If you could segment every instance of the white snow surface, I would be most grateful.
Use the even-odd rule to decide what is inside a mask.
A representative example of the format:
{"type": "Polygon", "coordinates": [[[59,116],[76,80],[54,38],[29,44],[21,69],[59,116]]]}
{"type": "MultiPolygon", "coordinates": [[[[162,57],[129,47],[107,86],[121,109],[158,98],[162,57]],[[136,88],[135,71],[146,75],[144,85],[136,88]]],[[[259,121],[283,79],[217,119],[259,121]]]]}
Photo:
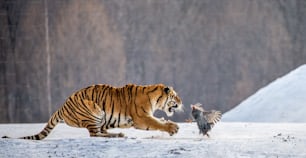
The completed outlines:
{"type": "Polygon", "coordinates": [[[248,98],[236,107],[224,114],[222,120],[225,121],[252,122],[306,122],[306,65],[303,65],[284,76],[274,81],[268,85],[263,88],[259,90],[253,95],[248,98]]]}
{"type": "MultiPolygon", "coordinates": [[[[182,157],[210,157],[214,158],[251,157],[302,157],[306,157],[306,123],[238,123],[220,122],[211,130],[209,138],[199,135],[197,127],[195,123],[179,123],[179,132],[173,136],[169,136],[167,133],[158,131],[149,131],[137,130],[133,128],[125,129],[114,129],[113,132],[123,132],[127,138],[96,138],[90,137],[86,129],[74,128],[61,123],[56,127],[46,139],[38,141],[15,139],[0,139],[0,158],[39,157],[84,157],[88,158],[97,157],[101,157],[105,158],[112,157],[122,157],[126,158],[137,157],[173,157],[177,158],[182,157]]],[[[0,124],[0,136],[7,135],[14,137],[29,135],[39,132],[46,124],[0,124]]]]}

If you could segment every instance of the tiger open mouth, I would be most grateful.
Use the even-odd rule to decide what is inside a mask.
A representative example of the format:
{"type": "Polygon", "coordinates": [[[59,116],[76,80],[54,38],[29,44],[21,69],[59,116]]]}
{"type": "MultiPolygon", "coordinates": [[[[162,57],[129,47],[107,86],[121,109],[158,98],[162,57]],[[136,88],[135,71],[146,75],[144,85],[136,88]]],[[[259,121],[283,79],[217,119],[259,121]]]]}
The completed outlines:
{"type": "Polygon", "coordinates": [[[173,116],[173,115],[176,111],[180,111],[181,110],[181,106],[175,102],[173,101],[172,101],[168,103],[167,106],[167,107],[164,111],[166,112],[167,116],[173,116]]]}
{"type": "Polygon", "coordinates": [[[168,111],[172,113],[176,112],[175,111],[178,107],[178,105],[176,103],[175,105],[168,108],[168,111]]]}

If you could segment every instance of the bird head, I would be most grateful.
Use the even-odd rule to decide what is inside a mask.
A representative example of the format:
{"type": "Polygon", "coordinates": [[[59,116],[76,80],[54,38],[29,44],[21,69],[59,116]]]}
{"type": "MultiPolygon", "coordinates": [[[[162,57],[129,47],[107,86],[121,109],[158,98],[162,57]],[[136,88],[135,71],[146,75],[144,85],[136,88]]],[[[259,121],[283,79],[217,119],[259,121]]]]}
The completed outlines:
{"type": "Polygon", "coordinates": [[[194,119],[196,119],[200,117],[201,117],[202,113],[203,111],[204,113],[204,109],[202,108],[200,103],[198,103],[194,105],[190,104],[192,105],[190,106],[192,110],[192,112],[191,112],[194,119]]]}

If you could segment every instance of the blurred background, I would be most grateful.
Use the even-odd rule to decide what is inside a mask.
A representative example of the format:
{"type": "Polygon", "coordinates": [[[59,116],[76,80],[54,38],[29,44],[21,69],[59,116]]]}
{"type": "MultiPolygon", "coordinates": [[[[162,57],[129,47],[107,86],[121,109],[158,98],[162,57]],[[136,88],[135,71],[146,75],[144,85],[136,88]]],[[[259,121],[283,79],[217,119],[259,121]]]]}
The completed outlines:
{"type": "Polygon", "coordinates": [[[109,84],[119,87],[129,83],[145,85],[149,84],[162,83],[174,87],[183,100],[186,112],[174,115],[173,120],[182,121],[190,117],[190,104],[201,102],[206,109],[216,109],[225,112],[231,109],[262,87],[299,66],[306,63],[306,1],[302,0],[230,0],[100,0],[0,0],[0,123],[19,123],[46,122],[52,113],[62,105],[67,97],[77,90],[93,84],[109,84]]]}

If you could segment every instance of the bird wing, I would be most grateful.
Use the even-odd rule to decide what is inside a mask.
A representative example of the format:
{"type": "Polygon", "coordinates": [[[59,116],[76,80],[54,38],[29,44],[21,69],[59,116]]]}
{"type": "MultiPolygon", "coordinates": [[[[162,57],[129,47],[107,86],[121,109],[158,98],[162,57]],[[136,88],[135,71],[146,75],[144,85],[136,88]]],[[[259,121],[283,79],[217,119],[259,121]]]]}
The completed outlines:
{"type": "Polygon", "coordinates": [[[217,122],[221,120],[222,114],[220,111],[213,110],[211,111],[204,111],[203,114],[207,120],[207,122],[213,125],[217,123],[217,122]]]}

